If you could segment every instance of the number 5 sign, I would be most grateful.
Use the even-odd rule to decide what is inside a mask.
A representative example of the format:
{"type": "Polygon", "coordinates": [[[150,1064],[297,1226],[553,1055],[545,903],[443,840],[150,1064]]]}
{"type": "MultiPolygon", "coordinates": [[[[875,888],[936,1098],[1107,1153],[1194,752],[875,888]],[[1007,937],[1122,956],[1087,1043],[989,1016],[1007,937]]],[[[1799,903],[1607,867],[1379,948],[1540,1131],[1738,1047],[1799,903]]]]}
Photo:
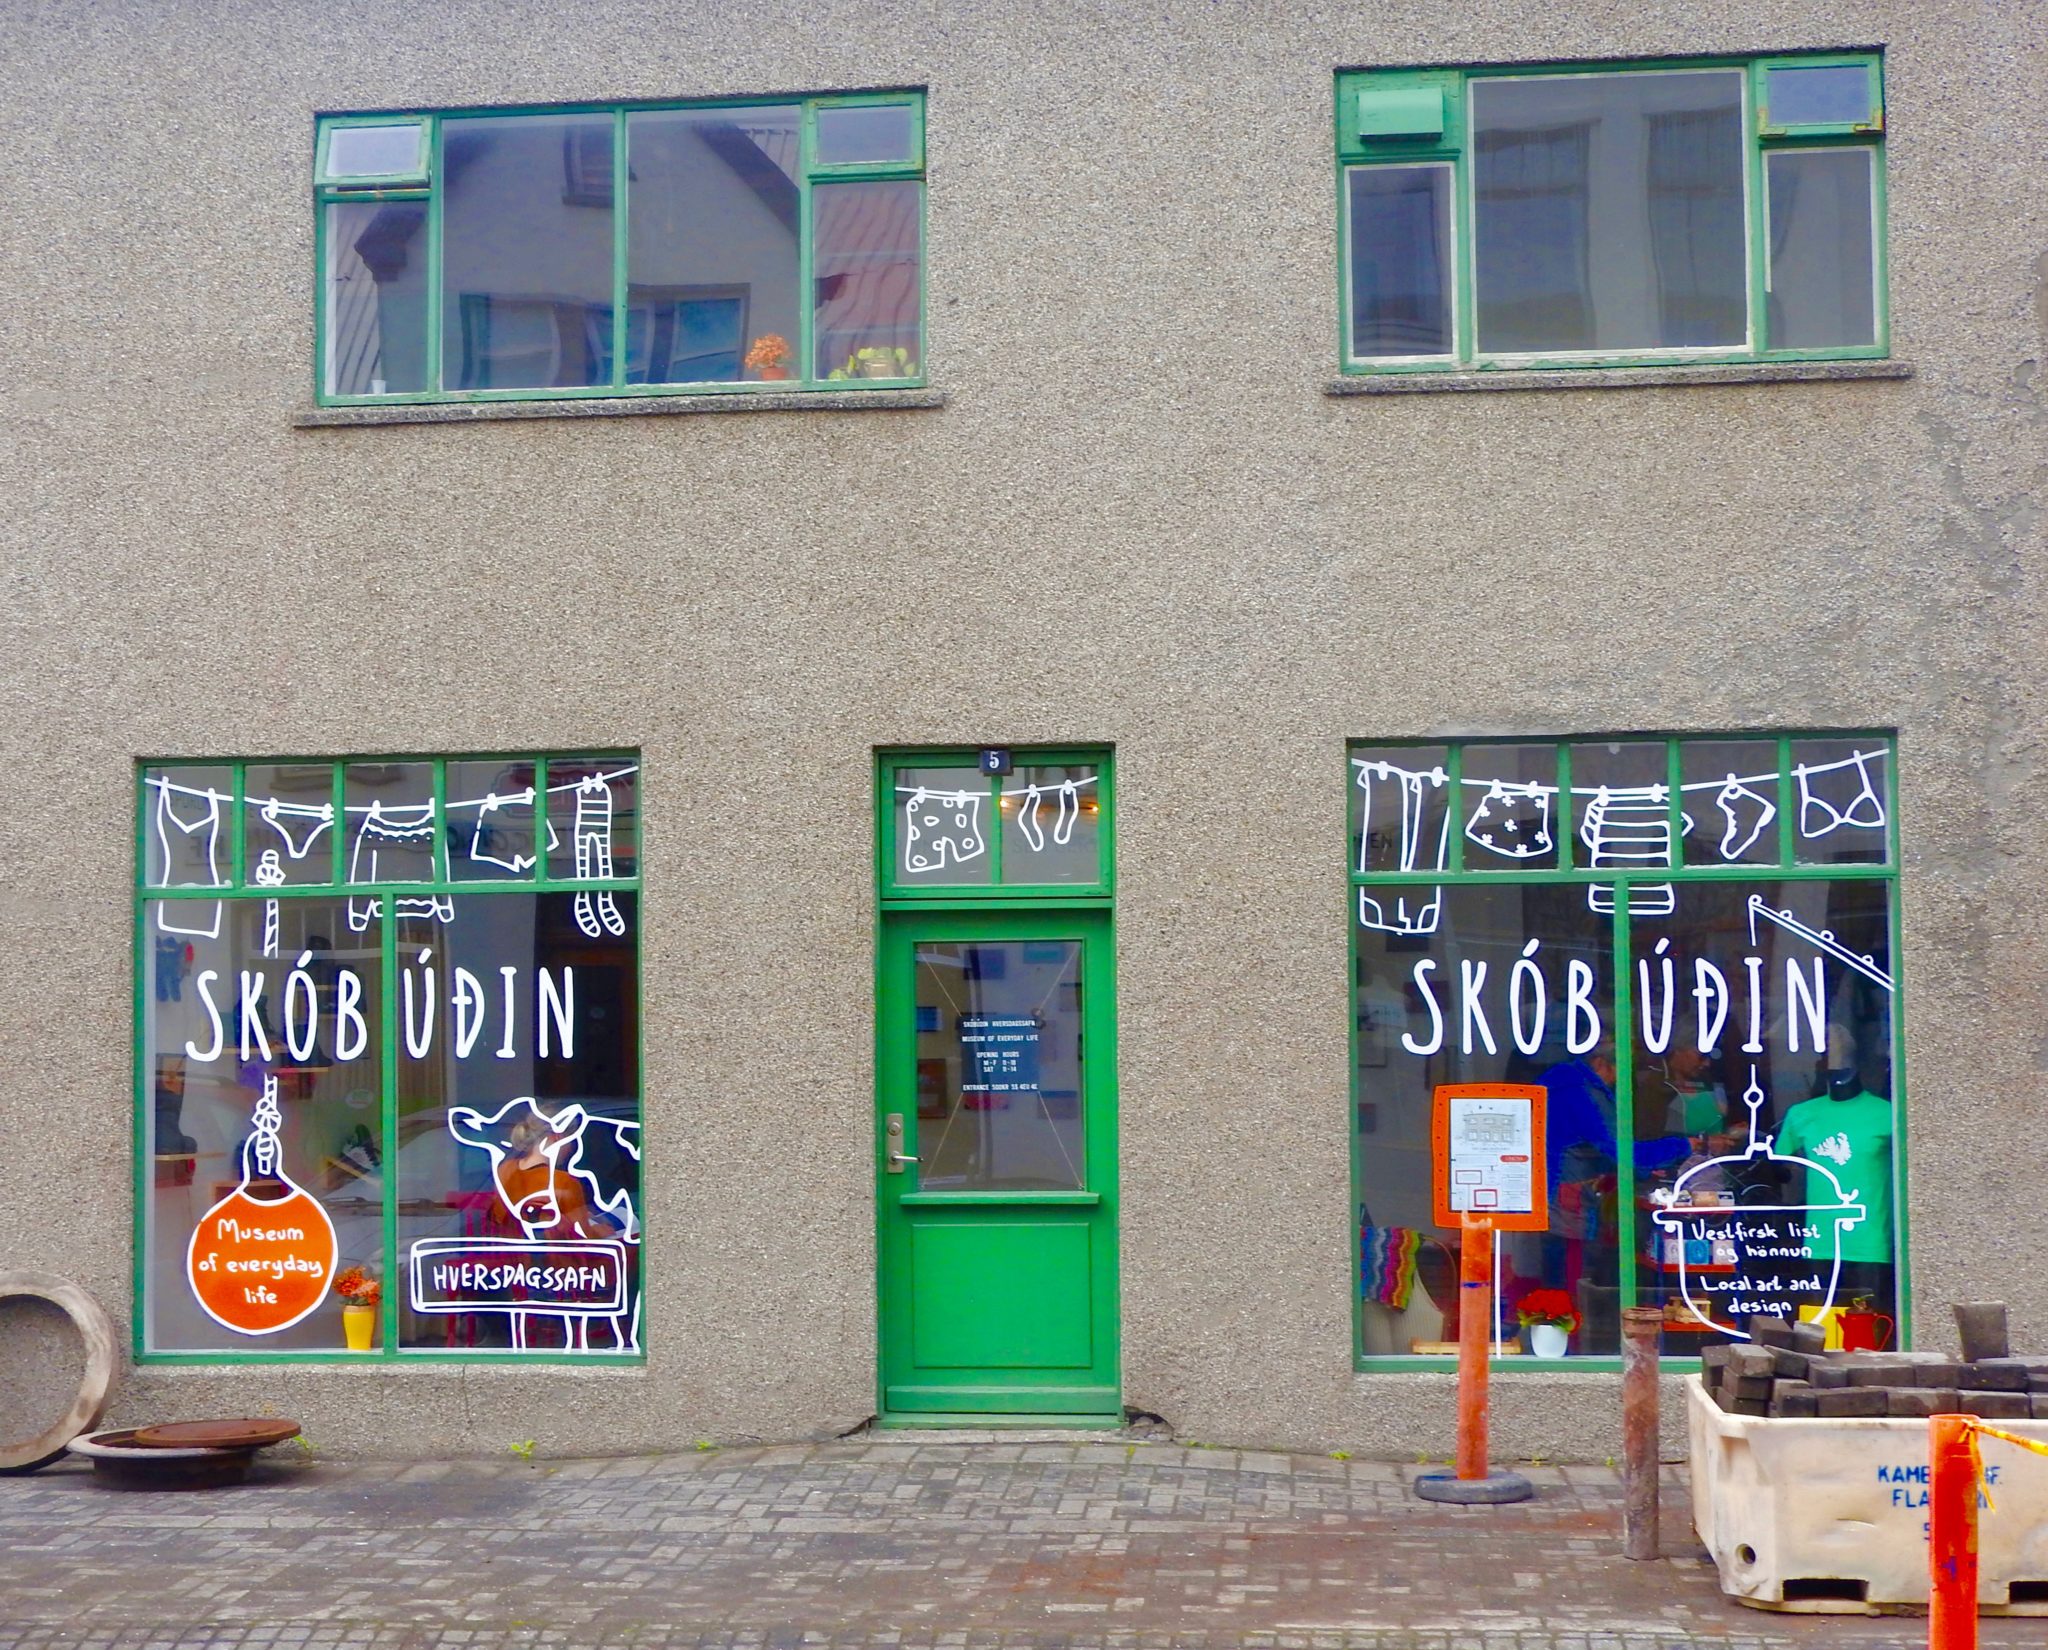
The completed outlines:
{"type": "Polygon", "coordinates": [[[1432,1145],[1435,1221],[1441,1227],[1460,1227],[1467,1215],[1486,1216],[1498,1230],[1546,1230],[1548,1180],[1545,1148],[1546,1090],[1536,1085],[1490,1083],[1440,1084],[1434,1091],[1432,1145]]]}

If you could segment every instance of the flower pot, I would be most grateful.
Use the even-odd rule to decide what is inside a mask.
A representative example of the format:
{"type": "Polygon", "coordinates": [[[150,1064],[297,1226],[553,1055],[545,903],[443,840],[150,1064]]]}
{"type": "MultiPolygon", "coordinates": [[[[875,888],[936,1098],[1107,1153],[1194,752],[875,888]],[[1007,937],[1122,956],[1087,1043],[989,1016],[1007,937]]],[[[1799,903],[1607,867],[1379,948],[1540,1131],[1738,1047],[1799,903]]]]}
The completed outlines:
{"type": "Polygon", "coordinates": [[[858,370],[861,377],[871,379],[889,379],[907,376],[907,368],[901,367],[892,359],[860,361],[858,370]]]}
{"type": "Polygon", "coordinates": [[[759,369],[759,378],[764,381],[784,381],[790,379],[791,373],[787,366],[781,365],[771,365],[759,369]]]}
{"type": "Polygon", "coordinates": [[[1563,1325],[1538,1323],[1527,1326],[1532,1355],[1538,1358],[1553,1359],[1567,1356],[1569,1332],[1563,1325]]]}
{"type": "Polygon", "coordinates": [[[352,1352],[367,1352],[373,1349],[377,1316],[376,1307],[344,1304],[342,1308],[343,1325],[347,1349],[352,1352]]]}

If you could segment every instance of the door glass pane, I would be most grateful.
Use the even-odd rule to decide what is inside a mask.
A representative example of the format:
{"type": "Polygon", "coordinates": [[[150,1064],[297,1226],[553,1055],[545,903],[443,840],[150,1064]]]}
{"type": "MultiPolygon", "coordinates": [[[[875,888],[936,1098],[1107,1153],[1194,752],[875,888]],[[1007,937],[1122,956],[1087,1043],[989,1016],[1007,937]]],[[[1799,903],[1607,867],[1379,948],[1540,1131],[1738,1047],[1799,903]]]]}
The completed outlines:
{"type": "Polygon", "coordinates": [[[905,885],[988,885],[992,880],[988,815],[990,782],[971,767],[900,769],[895,772],[896,875],[905,885]]]}
{"type": "Polygon", "coordinates": [[[627,383],[738,381],[753,341],[772,334],[784,341],[798,334],[799,110],[794,106],[638,112],[628,116],[629,173],[627,383]]]}
{"type": "Polygon", "coordinates": [[[1093,764],[1019,767],[1003,779],[999,808],[1002,825],[1004,884],[1096,884],[1102,877],[1100,838],[1101,810],[1098,768],[1093,764]]]}
{"type": "Polygon", "coordinates": [[[1482,352],[1644,349],[1742,345],[1747,335],[1742,76],[1737,70],[1473,79],[1477,342],[1482,352]]]}
{"type": "Polygon", "coordinates": [[[923,942],[914,955],[919,1186],[928,1190],[1074,1190],[1084,1188],[1081,1055],[1083,1002],[1082,943],[1074,940],[923,942]]]}
{"type": "Polygon", "coordinates": [[[815,124],[816,161],[823,166],[907,162],[911,159],[914,133],[912,108],[906,104],[827,106],[817,110],[815,124]]]}
{"type": "Polygon", "coordinates": [[[424,202],[343,203],[325,207],[325,337],[328,394],[353,395],[417,392],[427,388],[425,335],[428,288],[424,202]]]}
{"type": "Polygon", "coordinates": [[[609,381],[613,237],[612,122],[606,115],[529,116],[448,120],[443,127],[444,158],[441,173],[444,277],[443,384],[449,390],[597,386],[609,381]]]}
{"type": "Polygon", "coordinates": [[[1859,148],[1774,152],[1766,156],[1771,268],[1769,343],[1773,349],[1865,346],[1875,341],[1873,170],[1875,151],[1859,148]]]}
{"type": "Polygon", "coordinates": [[[1352,355],[1356,358],[1421,356],[1450,353],[1452,346],[1450,252],[1450,169],[1444,165],[1413,167],[1359,167],[1349,172],[1352,355]]]}
{"type": "Polygon", "coordinates": [[[921,372],[921,185],[913,180],[820,185],[813,188],[816,373],[819,378],[878,379],[913,377],[921,372]]]}
{"type": "Polygon", "coordinates": [[[243,811],[245,877],[251,884],[286,886],[332,884],[338,835],[334,830],[333,766],[326,762],[249,764],[244,772],[246,793],[243,811]]]}
{"type": "Polygon", "coordinates": [[[1774,131],[1796,126],[1868,124],[1873,118],[1870,71],[1862,64],[1774,68],[1767,72],[1764,101],[1768,127],[1774,131]]]}

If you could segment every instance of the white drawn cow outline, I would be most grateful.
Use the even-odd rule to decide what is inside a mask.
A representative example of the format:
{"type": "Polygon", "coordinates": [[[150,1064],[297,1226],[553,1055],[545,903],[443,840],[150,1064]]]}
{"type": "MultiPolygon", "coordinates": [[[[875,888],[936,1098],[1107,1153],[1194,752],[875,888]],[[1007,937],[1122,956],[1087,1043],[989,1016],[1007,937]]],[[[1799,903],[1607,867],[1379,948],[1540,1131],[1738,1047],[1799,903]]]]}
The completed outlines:
{"type": "MultiPolygon", "coordinates": [[[[638,1245],[640,1228],[630,1192],[621,1186],[607,1197],[593,1172],[584,1165],[583,1138],[593,1120],[611,1128],[620,1147],[637,1163],[641,1160],[636,1138],[640,1124],[594,1118],[584,1106],[572,1102],[551,1115],[532,1096],[519,1096],[488,1116],[472,1106],[450,1106],[447,1115],[449,1132],[458,1142],[484,1150],[490,1157],[493,1188],[499,1203],[531,1243],[543,1243],[563,1217],[553,1178],[560,1171],[584,1185],[587,1205],[618,1225],[617,1242],[638,1245]],[[538,1148],[550,1171],[542,1186],[513,1204],[502,1177],[507,1161],[513,1154],[511,1116],[523,1108],[547,1130],[538,1148]],[[573,1146],[570,1162],[562,1162],[573,1146]]],[[[630,1310],[612,1314],[563,1311],[559,1306],[528,1311],[508,1306],[513,1349],[527,1350],[528,1319],[535,1316],[562,1317],[572,1350],[587,1351],[590,1316],[609,1316],[616,1351],[638,1351],[641,1311],[638,1287],[632,1291],[630,1310]]]]}

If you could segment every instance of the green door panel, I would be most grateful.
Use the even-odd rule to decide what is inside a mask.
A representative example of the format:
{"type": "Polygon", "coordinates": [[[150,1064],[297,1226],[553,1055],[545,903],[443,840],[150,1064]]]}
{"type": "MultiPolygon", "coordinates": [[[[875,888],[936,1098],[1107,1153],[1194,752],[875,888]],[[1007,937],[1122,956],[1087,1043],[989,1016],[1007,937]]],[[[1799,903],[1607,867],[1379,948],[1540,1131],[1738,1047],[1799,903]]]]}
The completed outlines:
{"type": "Polygon", "coordinates": [[[1085,1222],[1030,1224],[920,1221],[911,1228],[912,1357],[922,1371],[950,1368],[1086,1370],[1092,1358],[1089,1234],[1085,1222]]]}
{"type": "Polygon", "coordinates": [[[883,1420],[947,1414],[1104,1420],[1120,1414],[1113,952],[1106,909],[1050,905],[996,910],[891,912],[884,917],[878,985],[876,1162],[881,1411],[883,1420]]]}

